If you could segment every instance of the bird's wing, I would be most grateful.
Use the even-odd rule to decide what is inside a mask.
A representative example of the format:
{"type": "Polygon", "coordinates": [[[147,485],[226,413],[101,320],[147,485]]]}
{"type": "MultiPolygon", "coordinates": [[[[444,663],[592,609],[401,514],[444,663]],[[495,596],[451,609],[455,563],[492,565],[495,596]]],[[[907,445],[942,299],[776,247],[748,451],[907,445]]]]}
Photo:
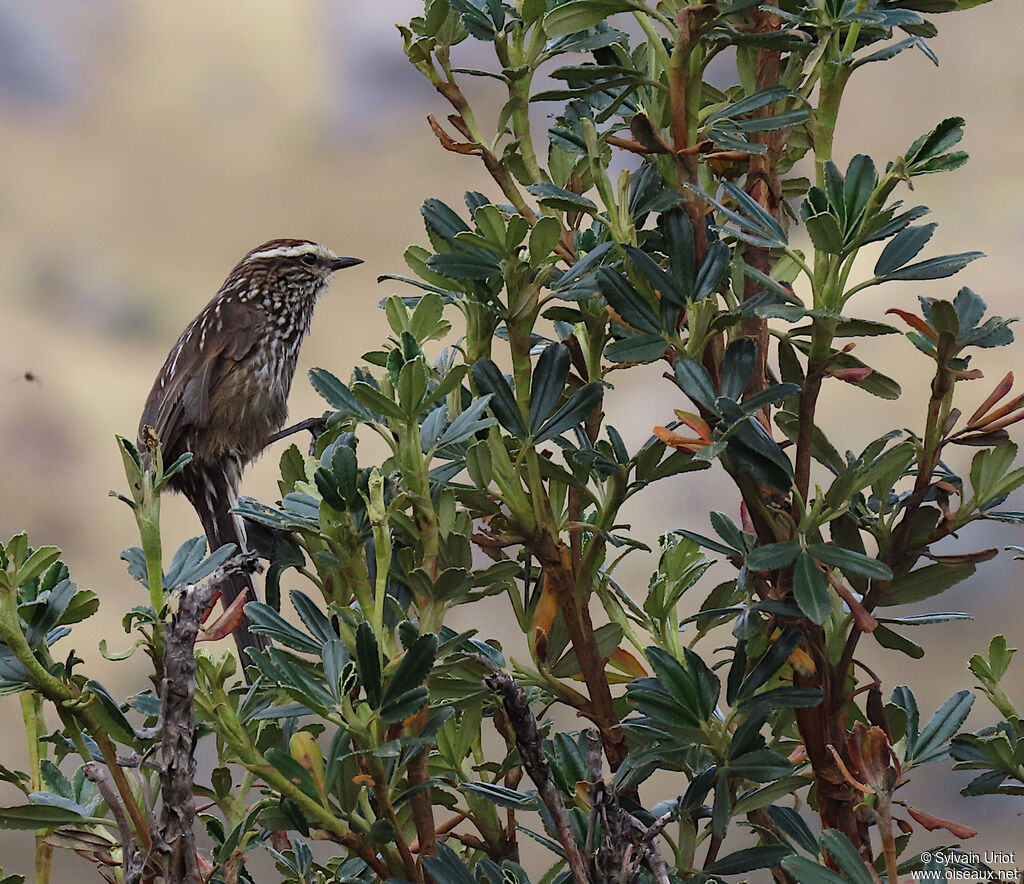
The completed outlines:
{"type": "Polygon", "coordinates": [[[214,311],[212,304],[186,329],[169,355],[147,400],[140,423],[140,429],[147,424],[152,426],[161,441],[166,460],[180,455],[187,447],[186,441],[192,430],[208,426],[210,419],[210,398],[237,362],[244,358],[258,342],[258,325],[253,311],[244,305],[222,301],[214,311]]]}

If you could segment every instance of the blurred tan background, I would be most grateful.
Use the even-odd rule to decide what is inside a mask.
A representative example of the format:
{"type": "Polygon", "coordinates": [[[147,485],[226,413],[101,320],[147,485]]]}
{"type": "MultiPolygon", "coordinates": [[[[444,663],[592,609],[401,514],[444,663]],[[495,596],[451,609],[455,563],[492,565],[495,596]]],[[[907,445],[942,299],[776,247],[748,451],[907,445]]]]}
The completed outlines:
{"type": "MultiPolygon", "coordinates": [[[[423,198],[436,195],[461,208],[461,191],[472,188],[498,195],[473,160],[442,152],[424,119],[448,109],[405,61],[394,24],[417,12],[414,0],[327,2],[312,0],[156,4],[106,0],[0,0],[0,538],[28,529],[32,543],[61,545],[77,582],[100,593],[101,615],[75,632],[75,646],[117,696],[144,688],[141,665],[105,663],[95,649],[101,637],[116,651],[129,643],[118,625],[123,610],[146,599],[117,556],[137,541],[131,513],[106,493],[124,484],[113,434],[134,435],[141,405],[170,345],[247,249],[271,237],[304,235],[367,262],[338,276],[320,305],[293,390],[290,413],[298,420],[324,408],[304,377],[304,368],[322,364],[341,376],[388,333],[377,300],[397,290],[375,276],[404,270],[402,251],[424,238],[418,210],[423,198]]],[[[895,285],[860,295],[857,313],[876,319],[892,304],[914,310],[917,293],[947,297],[969,284],[999,313],[1020,313],[1019,258],[1024,225],[1018,169],[1024,132],[1021,110],[1024,70],[1017,39],[1024,17],[1021,4],[996,2],[957,16],[937,16],[939,70],[916,51],[862,70],[853,79],[836,149],[842,166],[853,153],[868,152],[881,166],[939,120],[954,113],[966,116],[970,165],[951,175],[922,179],[907,204],[926,203],[941,224],[928,254],[980,249],[989,255],[950,282],[895,285]]],[[[864,657],[885,674],[887,691],[905,679],[916,688],[924,718],[955,689],[971,686],[965,659],[1000,630],[1019,644],[1024,620],[1019,595],[1024,568],[1004,554],[964,587],[922,610],[968,610],[976,620],[914,631],[930,653],[920,666],[872,646],[864,657]]],[[[840,449],[856,448],[893,425],[921,427],[929,364],[905,341],[885,337],[856,352],[905,384],[906,399],[890,404],[834,382],[821,421],[840,449]]],[[[913,803],[984,829],[971,848],[1024,851],[1018,816],[1024,804],[1008,800],[963,800],[954,794],[968,779],[935,765],[906,790],[913,803]]],[[[673,481],[627,514],[648,542],[675,526],[707,532],[707,509],[738,510],[715,470],[673,481]]],[[[606,399],[609,418],[635,447],[669,414],[671,392],[653,371],[638,371],[606,399]]],[[[974,359],[988,377],[971,388],[962,405],[970,411],[1024,352],[1021,344],[974,359]]],[[[11,722],[0,734],[0,761],[16,767],[25,764],[17,698],[0,698],[0,711],[11,722]]],[[[949,545],[960,550],[1024,542],[1024,532],[993,523],[949,545]]],[[[189,507],[175,498],[166,504],[166,550],[200,530],[189,507]]],[[[243,492],[269,500],[276,497],[276,451],[247,473],[243,492]]],[[[0,862],[8,872],[30,872],[29,837],[0,834],[0,862]]],[[[639,596],[653,563],[639,556],[619,577],[639,596]]],[[[970,722],[979,727],[995,718],[981,702],[970,722]]],[[[15,803],[18,794],[3,786],[0,803],[15,803]]],[[[535,112],[539,132],[544,130],[544,105],[535,112]]],[[[1024,684],[1024,659],[1011,672],[1024,684]]],[[[498,600],[493,620],[508,620],[498,600]]]]}

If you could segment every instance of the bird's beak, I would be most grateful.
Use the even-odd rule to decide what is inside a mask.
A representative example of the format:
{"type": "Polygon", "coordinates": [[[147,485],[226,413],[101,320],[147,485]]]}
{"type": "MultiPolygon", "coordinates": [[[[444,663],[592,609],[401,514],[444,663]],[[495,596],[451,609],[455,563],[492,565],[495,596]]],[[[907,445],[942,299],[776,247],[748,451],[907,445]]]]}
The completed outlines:
{"type": "Polygon", "coordinates": [[[362,259],[351,257],[337,257],[330,262],[330,270],[335,271],[364,263],[362,259]]]}

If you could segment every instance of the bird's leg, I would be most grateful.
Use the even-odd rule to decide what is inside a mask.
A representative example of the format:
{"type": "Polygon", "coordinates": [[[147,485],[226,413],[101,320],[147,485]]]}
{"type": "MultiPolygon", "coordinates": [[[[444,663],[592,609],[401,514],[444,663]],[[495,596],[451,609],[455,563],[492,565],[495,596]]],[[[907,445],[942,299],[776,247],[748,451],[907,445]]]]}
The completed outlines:
{"type": "Polygon", "coordinates": [[[327,429],[327,419],[321,416],[306,419],[273,434],[269,438],[267,443],[268,445],[294,434],[308,429],[312,437],[311,446],[311,451],[317,440],[327,429]]]}

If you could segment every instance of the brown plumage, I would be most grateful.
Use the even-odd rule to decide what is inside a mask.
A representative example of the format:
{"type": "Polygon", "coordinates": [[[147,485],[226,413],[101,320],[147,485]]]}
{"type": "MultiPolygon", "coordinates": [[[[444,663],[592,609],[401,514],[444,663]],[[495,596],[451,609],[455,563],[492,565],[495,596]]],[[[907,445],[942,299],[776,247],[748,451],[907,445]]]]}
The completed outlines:
{"type": "MultiPolygon", "coordinates": [[[[211,552],[227,542],[245,550],[245,535],[240,519],[232,514],[243,468],[261,453],[273,433],[282,427],[287,415],[287,400],[301,343],[310,326],[314,305],[333,271],[360,263],[360,259],[339,257],[328,248],[308,240],[284,239],[269,241],[248,253],[234,268],[214,298],[186,328],[167,357],[147,399],[140,422],[140,445],[144,427],[151,426],[162,443],[164,463],[170,463],[188,450],[194,458],[168,485],[186,496],[200,517],[211,552]]],[[[240,653],[250,646],[265,647],[261,637],[251,633],[244,618],[233,634],[240,653]]],[[[225,592],[225,608],[251,581],[240,575],[225,592]]]]}

